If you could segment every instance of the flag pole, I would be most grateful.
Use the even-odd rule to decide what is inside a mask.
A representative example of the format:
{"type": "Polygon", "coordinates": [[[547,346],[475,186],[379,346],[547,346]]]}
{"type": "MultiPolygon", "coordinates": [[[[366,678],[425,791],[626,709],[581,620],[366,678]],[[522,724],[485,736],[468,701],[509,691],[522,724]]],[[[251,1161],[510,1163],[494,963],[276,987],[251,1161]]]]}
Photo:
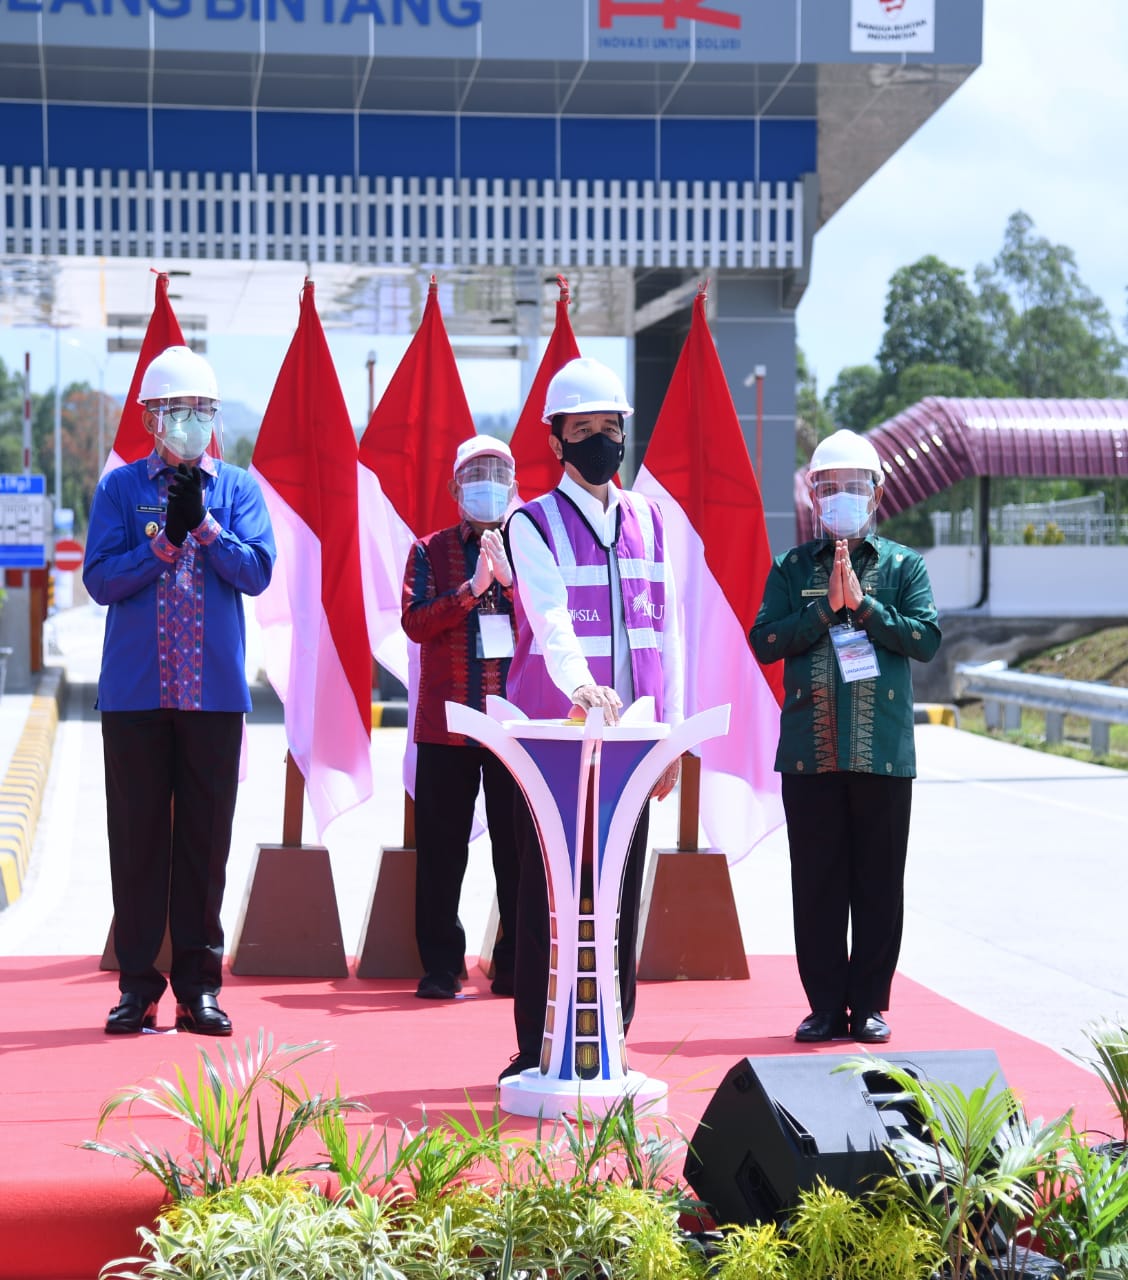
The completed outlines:
{"type": "Polygon", "coordinates": [[[681,770],[679,784],[679,823],[677,848],[679,852],[697,852],[699,848],[698,840],[699,824],[701,763],[699,757],[687,752],[681,758],[681,770]]]}
{"type": "MultiPolygon", "coordinates": [[[[679,782],[679,816],[677,850],[681,852],[699,852],[701,762],[697,755],[687,751],[681,758],[681,770],[679,782]]],[[[699,282],[697,293],[700,298],[707,299],[709,278],[699,282]]]]}
{"type": "Polygon", "coordinates": [[[305,780],[291,752],[287,749],[282,839],[282,844],[288,846],[299,846],[302,842],[305,780]]]}

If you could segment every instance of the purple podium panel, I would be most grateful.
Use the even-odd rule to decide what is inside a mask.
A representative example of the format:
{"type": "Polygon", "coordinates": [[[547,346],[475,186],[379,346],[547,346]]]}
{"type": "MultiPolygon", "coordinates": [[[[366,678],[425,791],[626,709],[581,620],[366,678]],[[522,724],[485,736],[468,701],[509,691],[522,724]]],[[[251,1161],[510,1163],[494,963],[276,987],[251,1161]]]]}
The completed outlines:
{"type": "Polygon", "coordinates": [[[585,722],[531,720],[504,699],[490,697],[485,715],[459,704],[446,703],[450,730],[474,737],[501,759],[525,794],[538,831],[548,886],[551,943],[548,1000],[539,1066],[501,1081],[501,1108],[514,1114],[552,1118],[578,1111],[602,1112],[628,1094],[652,1113],[665,1112],[666,1085],[628,1068],[620,1000],[618,936],[621,892],[627,853],[637,820],[663,770],[699,742],[728,732],[728,705],[700,713],[675,728],[655,721],[653,698],[640,699],[624,712],[617,726],[605,726],[601,709],[590,711],[585,722]]]}

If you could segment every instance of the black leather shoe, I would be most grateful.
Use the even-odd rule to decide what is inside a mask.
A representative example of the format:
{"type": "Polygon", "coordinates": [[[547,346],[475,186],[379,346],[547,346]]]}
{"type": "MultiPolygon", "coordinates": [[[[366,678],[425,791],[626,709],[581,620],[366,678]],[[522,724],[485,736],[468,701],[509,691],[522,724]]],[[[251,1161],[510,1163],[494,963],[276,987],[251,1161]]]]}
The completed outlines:
{"type": "Polygon", "coordinates": [[[138,1034],[144,1029],[154,1030],[156,1026],[157,1001],[147,1003],[141,995],[130,992],[123,992],[119,999],[119,1003],[110,1010],[104,1029],[106,1034],[138,1034]]]}
{"type": "Polygon", "coordinates": [[[863,1043],[885,1043],[891,1039],[891,1029],[880,1012],[872,1011],[867,1012],[852,1011],[850,1023],[852,1038],[863,1043]]]}
{"type": "Polygon", "coordinates": [[[415,994],[417,998],[426,999],[454,999],[461,990],[461,982],[450,974],[434,974],[424,976],[419,982],[415,994]]]}
{"type": "Polygon", "coordinates": [[[496,972],[491,984],[491,992],[496,995],[511,998],[514,994],[514,975],[512,971],[496,972]]]}
{"type": "Polygon", "coordinates": [[[816,1010],[803,1019],[795,1031],[794,1040],[803,1043],[818,1043],[847,1037],[848,1033],[847,1017],[845,1011],[820,1011],[816,1010]]]}
{"type": "Polygon", "coordinates": [[[176,1007],[176,1029],[209,1036],[230,1036],[232,1032],[232,1024],[225,1012],[219,1006],[215,994],[206,993],[187,1003],[178,1003],[176,1007]]]}
{"type": "Polygon", "coordinates": [[[517,1076],[526,1070],[539,1067],[540,1061],[539,1055],[532,1053],[519,1053],[513,1056],[508,1064],[499,1074],[498,1080],[499,1084],[507,1078],[517,1076]]]}

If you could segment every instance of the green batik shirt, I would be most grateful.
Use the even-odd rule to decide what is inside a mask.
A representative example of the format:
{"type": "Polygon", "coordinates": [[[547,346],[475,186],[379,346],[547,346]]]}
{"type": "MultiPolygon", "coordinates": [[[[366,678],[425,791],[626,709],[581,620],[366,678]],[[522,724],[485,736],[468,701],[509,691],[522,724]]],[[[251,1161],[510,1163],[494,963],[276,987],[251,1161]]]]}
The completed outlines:
{"type": "Polygon", "coordinates": [[[916,551],[873,534],[854,548],[850,558],[864,595],[858,610],[831,611],[827,597],[835,547],[833,540],[809,541],[776,558],[769,575],[761,607],[748,640],[761,664],[783,659],[785,691],[775,769],[784,773],[860,772],[913,778],[916,770],[911,659],[929,661],[942,640],[925,562],[916,551]],[[832,625],[847,621],[866,633],[877,651],[878,677],[843,682],[828,631],[832,625]]]}

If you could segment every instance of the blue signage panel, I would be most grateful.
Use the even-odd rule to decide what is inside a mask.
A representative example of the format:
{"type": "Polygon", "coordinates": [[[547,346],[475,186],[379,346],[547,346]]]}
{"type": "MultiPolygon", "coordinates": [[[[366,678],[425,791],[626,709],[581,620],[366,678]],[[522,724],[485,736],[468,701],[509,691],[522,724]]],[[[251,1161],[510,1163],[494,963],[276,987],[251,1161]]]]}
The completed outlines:
{"type": "Polygon", "coordinates": [[[12,568],[33,569],[44,568],[47,562],[45,545],[9,545],[0,544],[0,568],[12,568]]]}
{"type": "MultiPolygon", "coordinates": [[[[159,70],[161,52],[248,53],[322,55],[362,58],[494,59],[541,63],[624,61],[650,63],[840,63],[901,54],[882,45],[859,52],[851,44],[852,21],[866,29],[903,26],[912,8],[928,9],[929,41],[911,45],[913,61],[976,64],[981,60],[983,0],[767,0],[569,0],[565,3],[529,0],[0,0],[0,13],[5,43],[149,50],[152,40],[159,70]]],[[[454,68],[435,71],[433,105],[450,101],[445,80],[454,68]]]]}
{"type": "Polygon", "coordinates": [[[0,494],[45,495],[45,477],[40,474],[27,475],[23,474],[0,473],[0,494]]]}

